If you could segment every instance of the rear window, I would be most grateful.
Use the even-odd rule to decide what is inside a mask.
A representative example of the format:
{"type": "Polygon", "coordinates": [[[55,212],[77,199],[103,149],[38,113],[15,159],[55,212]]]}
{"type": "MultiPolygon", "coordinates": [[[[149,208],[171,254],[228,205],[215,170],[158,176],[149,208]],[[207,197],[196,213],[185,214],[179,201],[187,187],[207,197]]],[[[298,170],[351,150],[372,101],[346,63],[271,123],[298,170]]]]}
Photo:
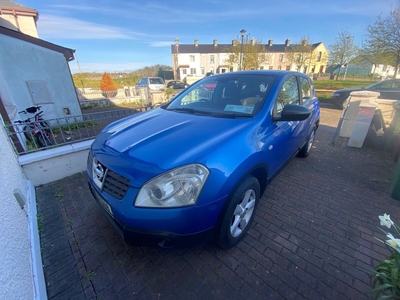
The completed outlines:
{"type": "Polygon", "coordinates": [[[149,80],[150,84],[164,84],[164,82],[162,78],[150,78],[149,80]]]}

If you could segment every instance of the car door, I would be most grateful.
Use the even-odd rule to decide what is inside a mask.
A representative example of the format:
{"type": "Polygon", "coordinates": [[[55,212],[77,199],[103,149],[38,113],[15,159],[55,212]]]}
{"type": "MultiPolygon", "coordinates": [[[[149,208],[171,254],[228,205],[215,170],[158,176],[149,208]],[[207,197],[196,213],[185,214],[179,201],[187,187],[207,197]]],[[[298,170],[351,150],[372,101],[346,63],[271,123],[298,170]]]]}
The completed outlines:
{"type": "Polygon", "coordinates": [[[264,149],[268,158],[268,165],[271,176],[277,172],[296,152],[299,146],[300,141],[303,137],[299,136],[300,128],[299,124],[302,122],[296,121],[273,121],[273,118],[279,117],[284,107],[289,104],[301,105],[300,92],[297,77],[293,75],[285,80],[275,101],[272,112],[272,123],[266,131],[262,143],[264,145],[264,149]]]}
{"type": "Polygon", "coordinates": [[[397,81],[391,80],[383,83],[375,87],[374,90],[380,93],[380,94],[379,98],[383,99],[387,99],[400,100],[400,81],[397,81]]]}

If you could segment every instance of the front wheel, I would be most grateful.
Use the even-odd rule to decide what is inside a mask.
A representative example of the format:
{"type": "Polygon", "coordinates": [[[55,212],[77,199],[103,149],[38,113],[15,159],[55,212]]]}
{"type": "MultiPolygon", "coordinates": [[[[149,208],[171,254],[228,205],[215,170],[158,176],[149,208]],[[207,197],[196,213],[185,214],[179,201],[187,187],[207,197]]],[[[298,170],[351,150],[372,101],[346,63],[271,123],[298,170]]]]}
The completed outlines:
{"type": "Polygon", "coordinates": [[[228,249],[239,243],[244,237],[250,227],[251,222],[253,221],[260,197],[260,186],[258,180],[250,175],[238,186],[233,194],[228,200],[228,204],[225,210],[215,239],[217,244],[224,249],[228,249]]]}
{"type": "Polygon", "coordinates": [[[303,147],[300,150],[298,154],[299,157],[306,157],[309,155],[313,145],[315,138],[316,131],[316,127],[315,125],[307,141],[303,147]]]}

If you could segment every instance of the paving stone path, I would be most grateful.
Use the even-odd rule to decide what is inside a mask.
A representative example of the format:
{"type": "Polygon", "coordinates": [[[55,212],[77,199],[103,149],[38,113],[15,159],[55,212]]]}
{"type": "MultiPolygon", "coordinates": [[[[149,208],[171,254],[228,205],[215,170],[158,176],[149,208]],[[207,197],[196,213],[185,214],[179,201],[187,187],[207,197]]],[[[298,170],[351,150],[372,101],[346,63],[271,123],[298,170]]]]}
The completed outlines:
{"type": "Polygon", "coordinates": [[[388,212],[396,223],[400,223],[400,202],[390,198],[390,185],[396,164],[392,161],[390,153],[367,148],[357,149],[347,147],[344,140],[340,138],[334,148],[331,143],[341,112],[326,104],[321,110],[321,122],[312,152],[307,159],[295,158],[267,189],[260,203],[255,220],[247,236],[238,246],[227,251],[222,250],[213,244],[185,250],[166,250],[143,247],[131,247],[119,238],[108,223],[88,190],[85,172],[36,188],[43,262],[49,299],[244,299],[372,299],[362,293],[370,288],[371,276],[360,268],[374,266],[381,260],[388,257],[388,250],[374,236],[383,238],[378,230],[379,222],[378,216],[388,212]]]}

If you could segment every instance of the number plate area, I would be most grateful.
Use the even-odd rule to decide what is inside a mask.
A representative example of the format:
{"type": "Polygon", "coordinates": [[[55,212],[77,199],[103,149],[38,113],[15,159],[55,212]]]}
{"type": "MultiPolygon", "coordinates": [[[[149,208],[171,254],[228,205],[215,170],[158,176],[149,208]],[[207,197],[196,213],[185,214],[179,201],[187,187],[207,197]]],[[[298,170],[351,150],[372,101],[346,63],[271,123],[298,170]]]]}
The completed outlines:
{"type": "Polygon", "coordinates": [[[93,189],[94,193],[96,199],[112,218],[114,218],[114,216],[110,205],[99,196],[101,195],[98,195],[97,191],[93,189]]]}

